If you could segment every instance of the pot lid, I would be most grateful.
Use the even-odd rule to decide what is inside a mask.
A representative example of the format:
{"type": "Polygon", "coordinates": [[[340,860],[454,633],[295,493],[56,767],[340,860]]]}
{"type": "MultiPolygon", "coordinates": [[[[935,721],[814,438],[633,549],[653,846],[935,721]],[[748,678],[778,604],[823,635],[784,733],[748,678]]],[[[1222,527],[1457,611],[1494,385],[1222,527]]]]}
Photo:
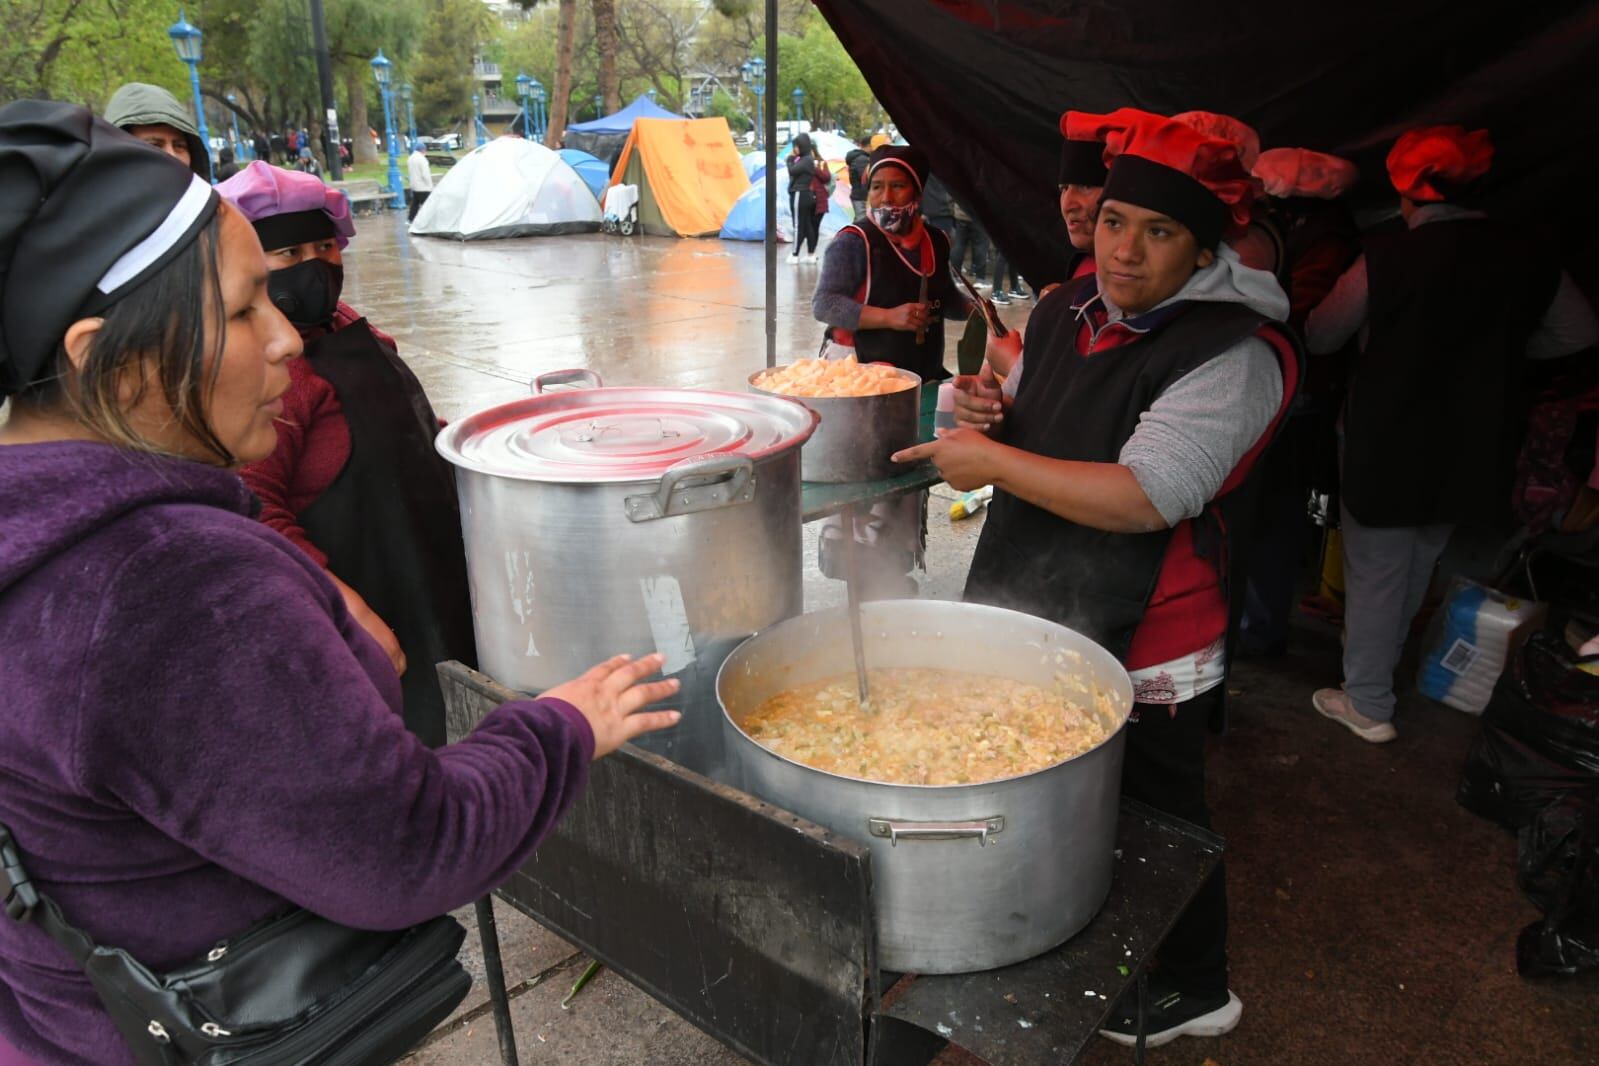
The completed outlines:
{"type": "Polygon", "coordinates": [[[454,465],[490,475],[541,482],[590,483],[634,482],[655,479],[683,459],[740,454],[756,461],[805,443],[819,418],[798,402],[770,395],[659,388],[599,388],[546,393],[479,411],[446,427],[437,437],[437,450],[454,465]]]}

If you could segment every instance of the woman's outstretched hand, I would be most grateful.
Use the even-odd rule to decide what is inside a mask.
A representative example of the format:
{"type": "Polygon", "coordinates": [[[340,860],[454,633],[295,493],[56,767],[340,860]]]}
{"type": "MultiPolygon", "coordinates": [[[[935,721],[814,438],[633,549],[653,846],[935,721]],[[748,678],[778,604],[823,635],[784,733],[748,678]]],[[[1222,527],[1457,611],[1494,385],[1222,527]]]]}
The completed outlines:
{"type": "Polygon", "coordinates": [[[628,655],[615,656],[593,667],[577,678],[545,691],[542,696],[561,699],[575,707],[590,724],[595,740],[594,758],[598,759],[641,735],[673,726],[681,719],[681,712],[674,710],[639,713],[642,707],[675,694],[681,686],[677,679],[641,683],[643,679],[657,672],[665,660],[661,654],[654,654],[635,661],[628,655]]]}

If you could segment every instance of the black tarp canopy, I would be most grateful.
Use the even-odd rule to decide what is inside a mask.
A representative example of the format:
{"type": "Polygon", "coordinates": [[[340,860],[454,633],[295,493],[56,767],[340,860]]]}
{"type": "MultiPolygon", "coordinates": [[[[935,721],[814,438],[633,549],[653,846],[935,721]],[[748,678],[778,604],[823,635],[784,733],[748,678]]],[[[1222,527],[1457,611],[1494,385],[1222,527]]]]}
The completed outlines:
{"type": "Polygon", "coordinates": [[[1490,129],[1498,150],[1485,187],[1486,206],[1501,218],[1524,218],[1550,237],[1552,253],[1591,281],[1599,254],[1594,199],[1599,187],[1599,4],[1552,0],[1490,5],[1430,0],[1353,0],[1315,4],[1253,0],[814,0],[903,134],[928,152],[935,172],[974,210],[1020,272],[1035,284],[1060,279],[1067,245],[1055,188],[1059,114],[1069,108],[1098,112],[1129,105],[1167,114],[1197,108],[1232,114],[1258,129],[1263,147],[1305,147],[1345,156],[1361,166],[1357,203],[1370,208],[1396,203],[1382,164],[1396,135],[1417,125],[1455,123],[1490,129]]]}

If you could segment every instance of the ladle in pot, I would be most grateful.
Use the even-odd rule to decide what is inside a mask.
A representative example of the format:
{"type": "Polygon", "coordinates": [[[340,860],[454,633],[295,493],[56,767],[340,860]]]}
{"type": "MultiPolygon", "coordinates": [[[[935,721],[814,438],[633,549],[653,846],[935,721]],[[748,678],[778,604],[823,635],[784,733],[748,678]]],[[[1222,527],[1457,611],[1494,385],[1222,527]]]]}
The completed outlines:
{"type": "Polygon", "coordinates": [[[869,710],[869,686],[865,659],[861,617],[860,582],[855,522],[856,512],[854,507],[848,507],[845,512],[848,527],[844,538],[845,576],[851,637],[858,688],[859,702],[863,710],[869,710]]]}

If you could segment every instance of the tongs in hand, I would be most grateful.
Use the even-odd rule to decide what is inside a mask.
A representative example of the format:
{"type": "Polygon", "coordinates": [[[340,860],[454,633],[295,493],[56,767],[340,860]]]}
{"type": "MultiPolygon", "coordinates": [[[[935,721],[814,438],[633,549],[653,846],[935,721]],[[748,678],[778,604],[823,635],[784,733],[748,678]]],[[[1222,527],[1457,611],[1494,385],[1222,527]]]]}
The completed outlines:
{"type": "Polygon", "coordinates": [[[979,294],[974,285],[958,267],[953,270],[957,279],[975,305],[980,309],[990,332],[995,338],[1001,338],[1007,335],[1009,331],[1000,318],[996,307],[990,299],[979,294]]]}

